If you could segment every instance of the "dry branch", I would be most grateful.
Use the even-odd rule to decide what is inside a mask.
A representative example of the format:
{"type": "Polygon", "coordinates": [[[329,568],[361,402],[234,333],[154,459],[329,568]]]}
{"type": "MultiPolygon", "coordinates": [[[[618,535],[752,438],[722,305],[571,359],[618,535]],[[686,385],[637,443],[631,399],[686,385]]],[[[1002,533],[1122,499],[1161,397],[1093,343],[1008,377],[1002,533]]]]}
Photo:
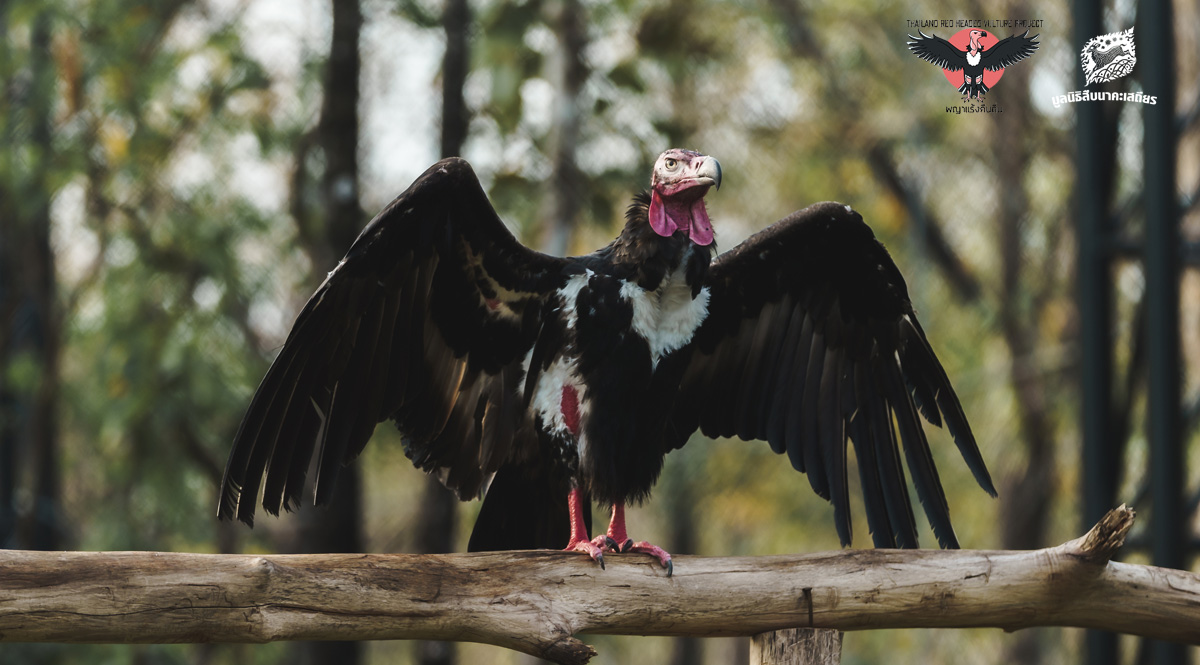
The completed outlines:
{"type": "Polygon", "coordinates": [[[815,627],[848,630],[919,627],[995,627],[1011,630],[1034,626],[1072,626],[1102,629],[1200,645],[1200,576],[1183,571],[1109,561],[1132,525],[1133,510],[1115,509],[1085,536],[1053,548],[1031,551],[852,550],[804,555],[720,558],[676,556],[674,577],[642,555],[612,555],[603,571],[581,555],[546,551],[439,555],[219,555],[128,552],[96,553],[0,552],[0,642],[146,643],[317,640],[440,639],[497,644],[566,664],[587,662],[594,651],[573,636],[578,633],[715,636],[748,635],[789,627],[815,627]]]}

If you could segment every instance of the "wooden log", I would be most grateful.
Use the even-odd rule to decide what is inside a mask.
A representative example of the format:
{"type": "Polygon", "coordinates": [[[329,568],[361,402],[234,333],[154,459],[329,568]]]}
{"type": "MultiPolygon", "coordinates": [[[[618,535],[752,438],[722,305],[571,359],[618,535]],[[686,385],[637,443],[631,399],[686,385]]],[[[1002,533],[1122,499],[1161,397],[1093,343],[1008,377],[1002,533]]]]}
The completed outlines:
{"type": "Polygon", "coordinates": [[[848,550],[804,555],[718,558],[676,556],[673,578],[646,555],[608,555],[606,571],[579,554],[548,551],[431,555],[219,555],[129,552],[0,552],[0,642],[140,643],[310,640],[438,639],[496,644],[566,664],[585,663],[595,652],[573,636],[578,633],[714,636],[751,635],[793,626],[837,629],[993,627],[1011,630],[1034,626],[1078,626],[1200,645],[1200,576],[1190,572],[1109,561],[1132,524],[1133,512],[1123,507],[1110,513],[1083,538],[1037,551],[848,550]]]}
{"type": "Polygon", "coordinates": [[[835,630],[826,629],[792,628],[757,634],[751,640],[750,665],[840,665],[843,632],[835,630]]]}

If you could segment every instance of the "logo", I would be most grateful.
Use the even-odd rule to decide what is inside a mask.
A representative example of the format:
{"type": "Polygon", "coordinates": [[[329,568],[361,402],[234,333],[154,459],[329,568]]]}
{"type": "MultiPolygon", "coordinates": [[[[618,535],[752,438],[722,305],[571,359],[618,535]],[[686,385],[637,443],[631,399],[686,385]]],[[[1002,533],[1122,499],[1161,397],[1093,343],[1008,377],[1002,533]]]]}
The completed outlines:
{"type": "Polygon", "coordinates": [[[1081,62],[1085,78],[1085,87],[1096,83],[1105,83],[1127,75],[1131,72],[1136,63],[1135,46],[1133,35],[1134,27],[1125,30],[1094,37],[1085,44],[1081,52],[1081,62]]]}
{"type": "Polygon", "coordinates": [[[942,68],[943,73],[949,82],[957,87],[964,100],[973,99],[982,101],[984,95],[997,84],[1006,68],[1031,56],[1038,49],[1037,34],[1032,38],[1027,37],[1028,31],[1021,35],[1013,35],[1002,40],[985,30],[974,28],[961,30],[949,39],[926,35],[919,29],[920,39],[909,35],[908,47],[918,57],[942,68]]]}
{"type": "MultiPolygon", "coordinates": [[[[1080,53],[1080,62],[1085,78],[1085,87],[1097,84],[1109,82],[1127,75],[1132,71],[1136,63],[1135,46],[1133,37],[1134,27],[1125,30],[1094,37],[1086,43],[1080,53]]],[[[1116,101],[1157,105],[1157,96],[1146,94],[1140,91],[1128,92],[1115,92],[1084,90],[1078,90],[1051,97],[1051,101],[1056,109],[1065,104],[1092,101],[1116,101]]]]}

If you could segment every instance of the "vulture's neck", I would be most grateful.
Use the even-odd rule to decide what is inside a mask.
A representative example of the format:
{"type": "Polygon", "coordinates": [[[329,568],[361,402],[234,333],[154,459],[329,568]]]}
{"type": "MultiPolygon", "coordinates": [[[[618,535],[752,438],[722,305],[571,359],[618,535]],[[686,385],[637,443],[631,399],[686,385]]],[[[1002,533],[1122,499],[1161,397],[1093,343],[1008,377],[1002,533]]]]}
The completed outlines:
{"type": "Polygon", "coordinates": [[[682,229],[669,237],[659,236],[651,227],[649,221],[650,192],[641,192],[635,196],[626,213],[626,224],[621,233],[609,247],[610,259],[620,275],[647,290],[657,290],[667,276],[684,267],[688,283],[697,294],[705,277],[715,249],[715,243],[705,246],[696,245],[682,229]]]}

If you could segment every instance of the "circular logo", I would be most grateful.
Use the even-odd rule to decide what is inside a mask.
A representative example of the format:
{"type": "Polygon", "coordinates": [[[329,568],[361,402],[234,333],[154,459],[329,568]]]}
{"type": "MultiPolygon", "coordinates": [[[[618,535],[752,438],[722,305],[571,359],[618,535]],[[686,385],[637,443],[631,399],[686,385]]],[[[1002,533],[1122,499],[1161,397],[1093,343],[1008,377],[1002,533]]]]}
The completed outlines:
{"type": "MultiPolygon", "coordinates": [[[[980,28],[965,28],[947,39],[952,45],[961,50],[968,50],[970,42],[970,32],[980,28]]],[[[957,89],[962,85],[964,74],[962,70],[954,70],[942,69],[943,73],[947,80],[957,89]]],[[[992,32],[984,30],[986,36],[981,35],[978,40],[982,50],[981,55],[1000,41],[992,32]]],[[[1004,73],[1003,68],[996,71],[984,70],[983,75],[983,82],[990,89],[999,81],[1004,73]]]]}

